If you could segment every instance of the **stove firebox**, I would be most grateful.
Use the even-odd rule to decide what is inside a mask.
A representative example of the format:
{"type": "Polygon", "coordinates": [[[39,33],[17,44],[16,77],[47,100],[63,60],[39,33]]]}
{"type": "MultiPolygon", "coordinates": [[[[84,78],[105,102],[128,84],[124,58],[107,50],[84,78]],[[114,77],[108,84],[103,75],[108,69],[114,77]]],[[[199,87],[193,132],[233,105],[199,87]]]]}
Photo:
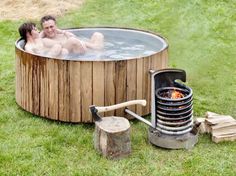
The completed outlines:
{"type": "Polygon", "coordinates": [[[198,141],[198,137],[197,133],[193,128],[193,90],[180,82],[186,82],[186,73],[184,70],[176,69],[164,69],[152,73],[152,103],[151,126],[148,132],[149,137],[149,141],[153,144],[157,146],[165,148],[174,149],[184,148],[189,149],[193,147],[198,141]]]}
{"type": "Polygon", "coordinates": [[[171,149],[178,149],[182,148],[189,149],[193,147],[198,141],[198,132],[197,127],[199,124],[194,125],[193,120],[193,94],[192,89],[183,84],[182,82],[186,82],[186,71],[179,69],[164,69],[162,70],[154,71],[150,70],[151,76],[151,122],[138,115],[126,108],[125,112],[150,126],[148,133],[149,141],[153,144],[160,147],[171,149]]]}

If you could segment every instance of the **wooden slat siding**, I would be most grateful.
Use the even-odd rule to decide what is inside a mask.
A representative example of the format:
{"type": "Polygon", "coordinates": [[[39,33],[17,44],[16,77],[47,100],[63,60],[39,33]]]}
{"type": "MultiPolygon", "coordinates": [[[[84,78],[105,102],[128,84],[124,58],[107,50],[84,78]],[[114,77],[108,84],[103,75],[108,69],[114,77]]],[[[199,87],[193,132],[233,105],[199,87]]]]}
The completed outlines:
{"type": "Polygon", "coordinates": [[[40,89],[39,87],[40,91],[39,96],[40,96],[39,107],[40,116],[45,116],[45,98],[44,100],[45,92],[45,85],[47,80],[46,79],[46,60],[44,59],[39,59],[39,75],[40,73],[39,77],[40,81],[39,80],[40,84],[40,89]]]}
{"type": "Polygon", "coordinates": [[[41,97],[42,97],[40,101],[42,102],[42,107],[40,104],[40,108],[42,108],[43,112],[42,112],[45,117],[49,117],[49,97],[50,99],[49,94],[49,70],[48,66],[49,64],[48,59],[44,59],[45,62],[42,68],[42,70],[41,81],[40,79],[42,86],[41,90],[40,94],[41,92],[41,97]]]}
{"type": "Polygon", "coordinates": [[[19,50],[16,50],[15,59],[15,65],[16,75],[15,73],[16,78],[15,87],[16,89],[15,94],[16,98],[16,102],[20,105],[21,105],[20,103],[21,97],[20,99],[21,91],[21,72],[20,67],[21,69],[20,60],[21,59],[19,50]]]}
{"type": "Polygon", "coordinates": [[[85,122],[92,122],[92,117],[90,112],[89,111],[89,106],[92,105],[92,85],[92,62],[88,62],[84,61],[85,62],[81,62],[81,100],[82,108],[81,106],[82,114],[82,121],[85,122]]]}
{"type": "MultiPolygon", "coordinates": [[[[94,90],[94,96],[92,90],[96,87],[104,88],[104,105],[108,106],[126,101],[133,98],[132,89],[133,84],[130,83],[135,80],[132,76],[136,76],[136,80],[135,99],[148,99],[143,96],[148,96],[149,102],[151,91],[146,89],[150,89],[150,79],[149,70],[152,69],[156,70],[158,69],[167,68],[168,54],[168,50],[167,49],[151,57],[151,62],[149,62],[147,57],[136,59],[136,72],[132,70],[135,65],[131,64],[129,60],[121,61],[121,63],[129,62],[125,66],[125,72],[121,66],[120,61],[108,61],[104,62],[105,67],[104,74],[104,86],[94,86],[97,84],[102,84],[95,77],[100,75],[96,74],[96,73],[100,66],[97,67],[93,62],[75,61],[81,66],[74,66],[74,61],[66,61],[73,65],[73,70],[71,70],[72,67],[68,68],[68,75],[63,75],[62,78],[66,81],[63,81],[63,86],[68,85],[68,87],[63,87],[64,92],[63,93],[63,101],[68,102],[65,111],[63,111],[70,115],[63,119],[63,121],[80,122],[92,122],[92,120],[88,107],[95,102],[97,103],[102,96],[102,95],[97,92],[103,90],[94,90]],[[70,75],[72,71],[78,75],[80,82],[72,81],[72,79],[78,80],[70,75]],[[78,106],[81,108],[73,108],[72,103],[74,101],[74,106],[78,106]],[[70,100],[68,97],[76,97],[70,100]],[[80,72],[77,72],[77,67],[80,72]],[[75,94],[71,92],[77,92],[75,94]],[[131,73],[134,72],[135,75],[131,73]]],[[[29,57],[30,54],[17,49],[16,50],[16,56],[18,52],[18,61],[16,61],[17,68],[16,69],[16,100],[21,107],[27,111],[34,111],[32,113],[52,119],[55,117],[51,113],[53,109],[55,114],[60,111],[59,104],[57,109],[51,108],[49,113],[49,101],[51,101],[50,96],[53,96],[52,92],[59,91],[58,88],[59,84],[55,82],[59,77],[60,75],[51,74],[50,68],[50,58],[46,58],[32,55],[29,57]],[[38,60],[38,67],[35,61],[35,59],[38,60]],[[38,94],[38,101],[37,98],[37,92],[38,94]]],[[[150,110],[144,108],[145,112],[143,110],[141,106],[137,106],[136,111],[140,116],[150,112],[150,110]]],[[[114,112],[108,112],[103,116],[108,116],[115,115],[114,112]]],[[[54,66],[58,64],[59,60],[55,60],[54,66]]],[[[99,106],[103,103],[100,101],[99,106]]],[[[123,117],[123,109],[121,113],[123,117]]],[[[58,117],[57,120],[61,120],[58,117]]]]}
{"type": "Polygon", "coordinates": [[[69,64],[69,68],[70,74],[69,72],[70,80],[70,97],[70,108],[70,122],[80,122],[82,121],[81,116],[81,87],[81,81],[80,74],[81,69],[80,66],[80,62],[72,61],[69,64]]]}
{"type": "Polygon", "coordinates": [[[18,100],[18,104],[22,106],[22,66],[21,61],[22,55],[21,57],[21,52],[18,52],[18,60],[17,58],[18,62],[18,72],[15,74],[18,74],[18,90],[15,91],[19,92],[17,94],[18,100]]]}
{"type": "Polygon", "coordinates": [[[25,74],[24,83],[24,93],[25,91],[24,99],[24,103],[27,110],[29,110],[28,103],[28,94],[29,96],[28,87],[28,81],[29,77],[28,72],[28,64],[27,63],[28,59],[27,54],[25,58],[24,69],[24,76],[25,74]]]}
{"type": "MultiPolygon", "coordinates": [[[[116,101],[115,90],[115,62],[109,61],[107,62],[105,62],[105,106],[107,106],[114,105],[116,101]]],[[[113,116],[115,115],[115,111],[108,111],[110,112],[105,112],[105,117],[108,116],[113,116]]]]}
{"type": "Polygon", "coordinates": [[[144,60],[143,71],[143,91],[144,89],[143,94],[144,99],[146,99],[147,103],[147,105],[143,107],[143,115],[148,115],[146,114],[150,113],[150,96],[151,92],[150,85],[150,72],[149,74],[150,69],[151,61],[150,57],[146,57],[144,60]]]}
{"type": "MultiPolygon", "coordinates": [[[[116,73],[115,78],[116,90],[115,88],[116,96],[116,104],[126,102],[127,100],[127,60],[123,60],[125,61],[117,61],[116,64],[116,73]]],[[[126,108],[120,108],[115,111],[116,116],[119,116],[124,117],[124,109],[126,108]]]]}
{"type": "Polygon", "coordinates": [[[24,85],[25,85],[24,81],[25,77],[24,68],[24,62],[25,58],[23,57],[26,57],[24,52],[23,54],[22,52],[21,62],[20,60],[21,66],[20,70],[21,68],[21,94],[22,92],[21,99],[21,104],[24,109],[26,108],[25,106],[25,102],[24,104],[25,101],[24,98],[25,100],[25,94],[24,85]]]}
{"type": "Polygon", "coordinates": [[[42,59],[38,57],[37,57],[33,59],[32,60],[33,67],[32,70],[32,87],[33,85],[32,89],[33,105],[33,113],[35,114],[39,114],[39,107],[40,91],[40,82],[39,75],[40,77],[39,66],[39,59],[42,59]]]}
{"type": "Polygon", "coordinates": [[[49,98],[50,100],[49,93],[49,69],[50,69],[48,65],[49,65],[48,59],[43,59],[44,63],[42,69],[41,79],[40,81],[42,86],[41,90],[40,94],[41,92],[41,100],[40,100],[42,103],[42,107],[40,104],[40,108],[42,109],[43,116],[50,118],[49,115],[49,98]]]}
{"type": "Polygon", "coordinates": [[[162,65],[161,61],[162,57],[161,59],[161,53],[157,53],[157,54],[152,56],[151,59],[151,69],[155,71],[156,71],[162,68],[162,67],[161,63],[162,65]]]}
{"type": "Polygon", "coordinates": [[[152,56],[151,56],[147,59],[149,59],[149,67],[147,71],[148,79],[148,91],[149,89],[148,94],[149,104],[147,112],[147,114],[150,114],[151,112],[151,102],[152,104],[151,100],[152,102],[151,95],[152,97],[151,92],[151,75],[150,70],[154,69],[153,68],[152,63],[152,56]]]}
{"type": "MultiPolygon", "coordinates": [[[[105,85],[104,87],[105,81],[105,63],[103,62],[93,62],[93,95],[93,103],[91,104],[98,106],[104,106],[105,96],[105,85]]],[[[99,113],[99,115],[103,117],[104,115],[104,113],[99,113]]]]}
{"type": "Polygon", "coordinates": [[[59,81],[58,79],[59,84],[59,88],[58,93],[59,97],[59,120],[62,121],[69,121],[70,119],[69,115],[69,111],[70,103],[69,105],[70,99],[69,101],[70,89],[69,76],[68,65],[68,61],[57,60],[59,66],[58,71],[59,69],[59,77],[58,75],[59,81]]]}
{"type": "Polygon", "coordinates": [[[21,83],[21,94],[22,92],[21,97],[21,104],[23,108],[24,109],[25,109],[24,100],[24,76],[25,78],[24,73],[24,64],[23,63],[24,59],[24,55],[26,54],[22,53],[22,56],[20,62],[21,67],[20,65],[21,75],[21,81],[20,79],[21,83]]]}
{"type": "MultiPolygon", "coordinates": [[[[137,59],[137,73],[136,71],[137,77],[137,84],[136,93],[137,99],[141,99],[145,98],[143,96],[143,83],[144,85],[143,80],[143,59],[137,59]]],[[[143,110],[142,106],[136,106],[136,113],[139,115],[143,115],[143,111],[142,108],[143,110]]]]}
{"type": "Polygon", "coordinates": [[[18,93],[17,92],[18,96],[18,103],[20,106],[24,106],[22,104],[23,91],[22,86],[23,88],[22,75],[23,75],[22,70],[22,53],[23,55],[22,51],[18,50],[17,54],[18,58],[18,67],[19,65],[18,70],[18,90],[16,90],[18,93]]]}
{"type": "Polygon", "coordinates": [[[162,62],[161,60],[162,66],[162,68],[168,68],[168,49],[165,49],[161,54],[162,62]]]}
{"type": "Polygon", "coordinates": [[[26,55],[28,54],[24,53],[24,57],[22,59],[22,85],[23,83],[22,88],[23,94],[22,98],[22,102],[24,109],[27,109],[26,102],[27,104],[27,97],[26,82],[27,78],[26,71],[26,63],[27,57],[26,55]]]}
{"type": "MultiPolygon", "coordinates": [[[[136,95],[137,83],[137,60],[135,59],[131,59],[133,60],[128,60],[127,63],[127,101],[131,100],[135,100],[137,99],[136,95]]],[[[136,106],[134,105],[128,107],[131,111],[136,112],[136,106]]],[[[134,117],[128,116],[129,120],[130,119],[134,117]]]]}
{"type": "Polygon", "coordinates": [[[32,93],[33,91],[33,87],[32,83],[33,85],[32,77],[33,77],[32,73],[33,73],[32,71],[33,67],[32,69],[33,65],[33,60],[32,56],[33,57],[32,55],[28,55],[27,62],[28,74],[27,72],[28,76],[28,105],[29,111],[33,113],[33,97],[32,93]]]}
{"type": "Polygon", "coordinates": [[[49,118],[54,120],[58,120],[58,112],[60,109],[58,106],[58,66],[57,61],[53,59],[49,59],[48,61],[47,59],[47,77],[48,83],[47,81],[48,86],[46,90],[48,97],[45,97],[44,96],[48,111],[48,116],[49,118]]]}
{"type": "Polygon", "coordinates": [[[152,56],[148,57],[148,65],[149,63],[147,72],[148,80],[148,87],[147,94],[149,102],[148,100],[147,104],[147,110],[146,114],[150,114],[151,110],[151,77],[150,70],[152,69],[151,62],[151,57],[152,56]]]}

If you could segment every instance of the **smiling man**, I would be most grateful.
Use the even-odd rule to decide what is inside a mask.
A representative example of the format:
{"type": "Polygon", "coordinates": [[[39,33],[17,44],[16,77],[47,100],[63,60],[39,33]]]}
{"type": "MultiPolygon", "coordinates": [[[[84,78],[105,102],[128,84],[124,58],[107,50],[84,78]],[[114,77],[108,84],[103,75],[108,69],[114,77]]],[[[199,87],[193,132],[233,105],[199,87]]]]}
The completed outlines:
{"type": "Polygon", "coordinates": [[[42,17],[40,22],[43,30],[40,35],[44,38],[49,38],[58,42],[61,43],[64,48],[68,49],[69,52],[73,53],[84,54],[88,49],[92,49],[99,50],[103,48],[104,37],[103,34],[96,32],[92,35],[92,36],[89,42],[81,41],[80,39],[70,32],[63,30],[57,28],[56,23],[56,19],[52,16],[49,15],[42,17]]]}

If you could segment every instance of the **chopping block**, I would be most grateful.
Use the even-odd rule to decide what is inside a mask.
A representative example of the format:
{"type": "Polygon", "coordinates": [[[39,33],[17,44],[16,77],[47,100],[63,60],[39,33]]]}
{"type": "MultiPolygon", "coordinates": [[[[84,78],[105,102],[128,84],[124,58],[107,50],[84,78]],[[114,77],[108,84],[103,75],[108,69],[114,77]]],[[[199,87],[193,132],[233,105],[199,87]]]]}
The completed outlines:
{"type": "Polygon", "coordinates": [[[93,137],[94,142],[94,146],[97,151],[104,156],[109,159],[120,159],[130,155],[131,153],[130,124],[128,120],[126,118],[122,117],[118,117],[114,116],[106,117],[101,118],[98,114],[100,112],[105,112],[113,110],[131,105],[138,104],[145,106],[147,101],[143,100],[133,100],[126,102],[110,106],[102,107],[97,107],[94,105],[90,106],[90,111],[92,114],[93,118],[95,122],[95,129],[93,137]]]}
{"type": "Polygon", "coordinates": [[[94,145],[95,149],[101,153],[104,156],[110,159],[118,159],[127,156],[131,153],[131,149],[130,130],[130,124],[128,120],[122,117],[118,117],[113,116],[109,117],[105,117],[102,121],[96,121],[95,124],[94,141],[94,145]]]}

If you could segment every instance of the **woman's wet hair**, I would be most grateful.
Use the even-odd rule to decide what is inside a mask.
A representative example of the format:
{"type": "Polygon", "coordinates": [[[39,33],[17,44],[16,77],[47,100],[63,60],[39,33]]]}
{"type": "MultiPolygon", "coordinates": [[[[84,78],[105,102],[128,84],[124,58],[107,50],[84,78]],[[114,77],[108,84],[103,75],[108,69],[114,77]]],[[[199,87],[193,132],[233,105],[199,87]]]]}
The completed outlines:
{"type": "Polygon", "coordinates": [[[31,22],[28,22],[24,23],[20,26],[18,30],[21,37],[23,39],[27,42],[27,35],[26,37],[27,32],[31,34],[31,32],[34,28],[36,25],[35,23],[31,22]]]}
{"type": "Polygon", "coordinates": [[[45,15],[47,16],[43,16],[40,21],[41,27],[42,25],[45,21],[52,20],[56,23],[56,21],[55,17],[54,17],[50,15],[45,15]]]}

